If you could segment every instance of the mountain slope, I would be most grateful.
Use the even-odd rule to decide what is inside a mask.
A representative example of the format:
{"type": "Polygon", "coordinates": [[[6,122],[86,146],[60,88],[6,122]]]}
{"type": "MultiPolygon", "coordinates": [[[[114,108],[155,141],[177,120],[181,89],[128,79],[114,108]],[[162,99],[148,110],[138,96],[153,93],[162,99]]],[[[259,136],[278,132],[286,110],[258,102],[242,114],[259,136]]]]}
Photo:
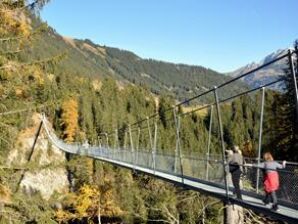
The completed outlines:
{"type": "MultiPolygon", "coordinates": [[[[266,83],[272,82],[276,80],[283,75],[284,75],[284,70],[287,66],[286,59],[283,59],[263,69],[245,77],[243,80],[247,84],[252,87],[257,87],[266,83]]],[[[280,49],[275,52],[271,53],[258,63],[254,62],[246,65],[232,72],[231,72],[227,74],[233,77],[236,77],[250,71],[271,61],[287,53],[287,49],[280,49]]],[[[279,89],[282,87],[280,86],[274,86],[275,89],[279,89]]]]}
{"type": "MultiPolygon", "coordinates": [[[[147,87],[154,93],[158,94],[163,93],[172,95],[176,98],[181,100],[203,92],[215,85],[218,85],[230,79],[230,78],[210,69],[205,68],[201,66],[193,66],[182,64],[177,64],[149,59],[143,59],[133,53],[128,51],[110,47],[102,46],[95,44],[89,40],[79,40],[60,36],[57,32],[50,28],[35,44],[29,55],[27,53],[22,56],[24,60],[45,58],[65,52],[67,56],[59,65],[59,71],[68,73],[101,78],[106,77],[111,77],[125,83],[131,83],[147,87]]],[[[244,84],[239,83],[228,90],[236,92],[240,88],[245,88],[244,84]]],[[[225,91],[222,93],[228,95],[229,93],[225,91]]]]}

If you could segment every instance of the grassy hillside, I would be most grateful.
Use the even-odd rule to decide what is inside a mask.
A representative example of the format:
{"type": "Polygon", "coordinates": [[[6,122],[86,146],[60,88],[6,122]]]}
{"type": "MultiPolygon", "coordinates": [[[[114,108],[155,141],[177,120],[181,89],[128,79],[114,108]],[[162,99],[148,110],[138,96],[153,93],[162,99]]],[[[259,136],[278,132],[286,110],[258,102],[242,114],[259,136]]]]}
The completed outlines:
{"type": "MultiPolygon", "coordinates": [[[[59,66],[60,71],[86,76],[97,77],[112,77],[125,83],[129,82],[138,85],[148,88],[152,92],[158,94],[165,94],[174,96],[176,99],[181,100],[203,92],[212,87],[231,79],[210,69],[205,68],[201,66],[193,66],[181,64],[176,64],[150,59],[143,59],[131,52],[110,47],[102,46],[95,44],[89,40],[79,40],[63,37],[50,28],[49,28],[38,41],[35,42],[34,46],[31,50],[29,56],[27,52],[22,55],[23,59],[29,60],[50,57],[64,52],[67,56],[59,66]]],[[[245,88],[245,84],[239,83],[228,90],[222,93],[227,94],[239,90],[239,88],[245,88]]]]}

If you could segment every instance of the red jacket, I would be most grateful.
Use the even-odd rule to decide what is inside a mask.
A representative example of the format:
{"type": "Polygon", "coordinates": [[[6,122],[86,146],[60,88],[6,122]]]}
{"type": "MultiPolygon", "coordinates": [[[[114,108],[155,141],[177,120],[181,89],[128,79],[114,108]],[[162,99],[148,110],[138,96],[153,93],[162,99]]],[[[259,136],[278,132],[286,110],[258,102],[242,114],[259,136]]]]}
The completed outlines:
{"type": "Polygon", "coordinates": [[[278,190],[279,186],[279,176],[277,171],[271,171],[267,173],[266,173],[264,177],[264,189],[266,193],[270,193],[274,191],[278,190]]]}

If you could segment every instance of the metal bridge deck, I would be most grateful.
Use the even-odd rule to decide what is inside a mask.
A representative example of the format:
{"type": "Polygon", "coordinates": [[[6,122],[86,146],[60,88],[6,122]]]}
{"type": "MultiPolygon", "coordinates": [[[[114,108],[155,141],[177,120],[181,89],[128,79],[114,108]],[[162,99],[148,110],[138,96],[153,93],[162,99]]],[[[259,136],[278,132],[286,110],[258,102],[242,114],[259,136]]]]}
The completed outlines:
{"type": "MultiPolygon", "coordinates": [[[[204,181],[200,183],[200,180],[191,180],[191,178],[183,177],[183,178],[175,175],[142,167],[119,161],[98,157],[94,157],[98,159],[116,165],[124,167],[150,175],[173,183],[180,186],[193,190],[205,193],[215,197],[219,198],[224,201],[227,200],[226,196],[226,192],[223,186],[215,186],[211,185],[204,181]]],[[[233,203],[234,203],[261,213],[268,216],[291,223],[298,223],[298,210],[281,205],[279,205],[279,211],[274,211],[264,205],[261,199],[245,194],[245,192],[242,192],[243,196],[243,200],[238,200],[234,198],[231,190],[228,195],[232,197],[228,199],[233,203]]]]}
{"type": "MultiPolygon", "coordinates": [[[[232,197],[233,193],[232,192],[233,188],[229,187],[228,197],[227,197],[225,185],[212,181],[208,181],[198,178],[191,177],[186,175],[181,175],[181,173],[170,170],[160,170],[158,167],[159,163],[155,164],[155,158],[153,167],[150,158],[150,154],[143,154],[144,158],[148,159],[146,161],[138,164],[136,159],[138,155],[136,152],[118,149],[111,149],[103,147],[88,147],[78,144],[67,144],[57,137],[50,129],[47,125],[45,117],[43,121],[45,130],[50,141],[58,148],[66,152],[83,156],[86,156],[119,166],[127,168],[158,178],[162,179],[180,186],[184,188],[193,190],[207,194],[217,198],[227,203],[232,203],[237,204],[243,207],[251,209],[257,213],[261,213],[272,218],[281,220],[290,223],[298,223],[298,211],[297,204],[293,203],[280,203],[280,207],[279,211],[274,211],[264,205],[261,199],[262,195],[250,192],[242,191],[243,200],[239,200],[232,197]],[[124,156],[129,155],[129,160],[124,156]]],[[[174,161],[170,161],[171,167],[174,161]]],[[[221,165],[219,169],[223,167],[221,165]]]]}

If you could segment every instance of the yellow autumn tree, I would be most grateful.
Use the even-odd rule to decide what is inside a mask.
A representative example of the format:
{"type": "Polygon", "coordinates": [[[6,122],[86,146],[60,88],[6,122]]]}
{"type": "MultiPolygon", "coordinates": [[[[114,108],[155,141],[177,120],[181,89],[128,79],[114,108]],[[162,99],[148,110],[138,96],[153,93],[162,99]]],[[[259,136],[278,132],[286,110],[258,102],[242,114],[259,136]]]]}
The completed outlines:
{"type": "Polygon", "coordinates": [[[117,203],[116,204],[115,197],[116,193],[113,184],[114,181],[109,176],[105,175],[104,177],[103,184],[102,183],[99,187],[100,193],[101,191],[100,199],[100,203],[101,207],[100,210],[100,214],[103,216],[110,217],[119,216],[124,213],[123,212],[117,203]]]}
{"type": "Polygon", "coordinates": [[[12,77],[18,72],[17,65],[19,61],[12,60],[11,55],[15,54],[21,51],[26,42],[28,42],[28,36],[30,35],[31,29],[30,23],[28,21],[24,11],[17,6],[13,4],[13,1],[7,1],[0,1],[0,74],[3,79],[8,79],[12,77]]]}
{"type": "Polygon", "coordinates": [[[78,116],[79,118],[78,111],[78,103],[76,99],[75,98],[71,98],[66,100],[62,103],[62,108],[61,106],[62,111],[61,120],[61,124],[63,131],[63,138],[68,142],[73,142],[74,140],[74,138],[78,130],[78,116]]]}
{"type": "Polygon", "coordinates": [[[97,213],[100,196],[100,193],[98,189],[89,185],[85,185],[80,188],[79,193],[76,199],[77,202],[75,207],[76,211],[77,212],[79,217],[90,217],[94,216],[97,213]]]}
{"type": "Polygon", "coordinates": [[[109,217],[116,217],[122,215],[123,213],[119,206],[116,205],[114,198],[115,192],[112,192],[112,188],[108,183],[106,186],[106,190],[102,187],[87,185],[86,184],[81,187],[77,193],[70,193],[67,197],[64,202],[64,207],[69,208],[63,210],[61,209],[56,212],[56,220],[61,223],[76,219],[76,220],[80,220],[84,218],[91,220],[98,219],[102,216],[109,217]],[[71,208],[70,210],[67,209],[71,208]]]}
{"type": "Polygon", "coordinates": [[[11,192],[9,188],[2,184],[0,184],[0,204],[2,203],[6,203],[10,202],[11,198],[11,192]]]}
{"type": "Polygon", "coordinates": [[[45,4],[50,0],[36,0],[32,1],[22,0],[0,0],[0,79],[8,81],[2,85],[10,92],[15,92],[15,96],[25,98],[27,95],[28,90],[33,88],[26,83],[30,78],[32,85],[43,86],[43,75],[47,72],[43,68],[45,64],[54,64],[61,60],[62,55],[55,56],[50,58],[27,60],[16,56],[22,52],[25,52],[32,47],[33,41],[35,39],[45,30],[47,24],[42,24],[38,27],[34,27],[31,17],[33,11],[37,12],[45,4]],[[18,85],[11,85],[11,82],[13,82],[18,85]]]}
{"type": "Polygon", "coordinates": [[[18,5],[13,3],[17,1],[9,0],[4,0],[0,2],[0,19],[1,23],[0,28],[0,34],[2,38],[4,37],[6,41],[10,41],[18,39],[19,40],[25,40],[30,35],[31,31],[31,29],[30,24],[26,15],[26,10],[24,10],[24,0],[23,3],[18,5]]]}
{"type": "Polygon", "coordinates": [[[69,193],[64,202],[65,207],[70,208],[71,212],[67,209],[59,209],[56,213],[56,220],[61,223],[67,222],[71,220],[80,220],[84,218],[89,218],[91,219],[96,216],[98,208],[99,202],[99,196],[100,194],[97,188],[93,186],[87,185],[83,185],[79,190],[77,193],[69,193]]]}

